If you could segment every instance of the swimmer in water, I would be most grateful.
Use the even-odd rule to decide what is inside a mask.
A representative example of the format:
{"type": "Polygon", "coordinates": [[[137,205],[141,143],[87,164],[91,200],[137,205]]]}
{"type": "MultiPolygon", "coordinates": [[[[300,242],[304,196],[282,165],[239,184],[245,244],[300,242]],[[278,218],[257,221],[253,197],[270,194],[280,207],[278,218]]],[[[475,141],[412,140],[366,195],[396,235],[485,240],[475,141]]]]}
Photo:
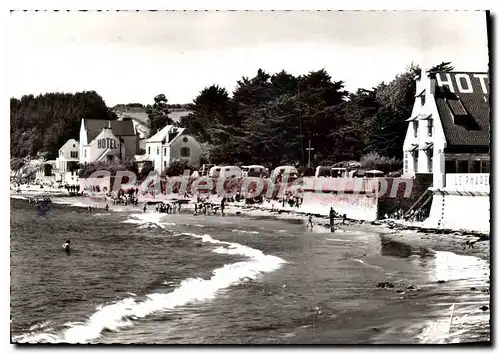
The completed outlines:
{"type": "Polygon", "coordinates": [[[70,252],[70,240],[67,240],[66,243],[64,243],[62,247],[64,248],[65,252],[70,252]]]}

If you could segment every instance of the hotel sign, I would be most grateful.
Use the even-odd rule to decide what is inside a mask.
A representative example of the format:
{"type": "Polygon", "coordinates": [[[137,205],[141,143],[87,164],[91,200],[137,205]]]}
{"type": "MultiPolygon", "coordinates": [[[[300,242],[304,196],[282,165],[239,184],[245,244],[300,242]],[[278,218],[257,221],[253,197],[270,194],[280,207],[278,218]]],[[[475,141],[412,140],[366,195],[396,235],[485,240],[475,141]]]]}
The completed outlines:
{"type": "Polygon", "coordinates": [[[441,87],[447,86],[451,93],[472,93],[479,90],[485,95],[489,95],[489,79],[488,74],[484,73],[437,73],[436,75],[437,85],[441,87]]]}
{"type": "Polygon", "coordinates": [[[115,139],[109,138],[104,138],[102,139],[98,139],[97,141],[98,145],[98,149],[117,149],[117,142],[115,139]]]}
{"type": "Polygon", "coordinates": [[[446,189],[450,189],[460,191],[482,191],[489,192],[490,188],[490,174],[486,173],[473,173],[469,174],[446,174],[446,189]]]}

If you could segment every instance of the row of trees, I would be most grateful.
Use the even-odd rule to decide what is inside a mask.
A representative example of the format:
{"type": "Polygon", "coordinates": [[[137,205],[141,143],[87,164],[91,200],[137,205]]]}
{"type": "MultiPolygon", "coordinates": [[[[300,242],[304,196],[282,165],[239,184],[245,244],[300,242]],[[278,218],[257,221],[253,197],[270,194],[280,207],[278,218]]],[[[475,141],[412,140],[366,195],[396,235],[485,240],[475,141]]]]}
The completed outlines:
{"type": "Polygon", "coordinates": [[[310,140],[314,149],[312,164],[329,164],[344,160],[359,160],[366,152],[376,152],[384,156],[400,158],[406,127],[405,120],[411,112],[415,93],[414,77],[419,68],[411,65],[407,71],[387,84],[383,83],[370,90],[361,89],[354,93],[346,92],[343,81],[333,81],[324,69],[296,77],[284,71],[271,75],[259,69],[255,77],[240,80],[231,98],[224,88],[215,85],[205,88],[194,101],[190,108],[193,114],[182,118],[180,125],[187,128],[203,143],[208,143],[211,163],[253,163],[275,165],[282,163],[304,165],[309,161],[306,150],[310,140]]]}
{"type": "MultiPolygon", "coordinates": [[[[273,165],[286,164],[306,165],[308,161],[308,145],[310,140],[314,149],[311,164],[329,164],[349,160],[358,160],[368,152],[393,159],[402,159],[402,147],[407,127],[406,119],[410,116],[414,102],[415,90],[415,76],[420,74],[420,68],[412,64],[406,70],[388,83],[383,82],[371,89],[360,89],[353,93],[346,92],[343,81],[334,81],[325,70],[314,71],[305,75],[295,76],[284,71],[272,75],[260,69],[252,79],[244,77],[239,81],[231,97],[225,89],[215,84],[202,90],[189,107],[193,113],[181,119],[180,125],[187,128],[208,148],[210,163],[249,164],[253,163],[273,165]]],[[[453,69],[449,62],[434,67],[431,71],[449,71],[453,69]]]]}

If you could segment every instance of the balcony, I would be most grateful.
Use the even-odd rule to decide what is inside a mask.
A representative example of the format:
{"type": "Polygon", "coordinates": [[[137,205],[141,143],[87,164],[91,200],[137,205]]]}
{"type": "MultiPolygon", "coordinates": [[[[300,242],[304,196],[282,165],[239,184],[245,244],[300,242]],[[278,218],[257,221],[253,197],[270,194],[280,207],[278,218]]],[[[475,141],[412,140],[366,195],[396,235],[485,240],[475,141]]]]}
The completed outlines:
{"type": "Polygon", "coordinates": [[[490,173],[467,173],[463,174],[459,173],[447,173],[446,176],[446,190],[454,191],[475,192],[483,192],[490,193],[490,173]]]}

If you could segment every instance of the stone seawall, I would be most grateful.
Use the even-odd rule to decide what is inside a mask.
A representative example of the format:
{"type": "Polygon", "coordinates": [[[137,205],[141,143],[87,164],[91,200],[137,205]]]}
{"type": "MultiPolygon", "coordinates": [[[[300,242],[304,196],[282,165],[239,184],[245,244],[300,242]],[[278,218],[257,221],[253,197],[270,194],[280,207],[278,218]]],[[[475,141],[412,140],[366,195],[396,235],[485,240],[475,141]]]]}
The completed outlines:
{"type": "Polygon", "coordinates": [[[440,191],[434,191],[433,198],[429,218],[424,221],[425,227],[442,229],[463,230],[474,231],[484,233],[490,233],[490,198],[489,194],[475,193],[448,193],[440,191]]]}

